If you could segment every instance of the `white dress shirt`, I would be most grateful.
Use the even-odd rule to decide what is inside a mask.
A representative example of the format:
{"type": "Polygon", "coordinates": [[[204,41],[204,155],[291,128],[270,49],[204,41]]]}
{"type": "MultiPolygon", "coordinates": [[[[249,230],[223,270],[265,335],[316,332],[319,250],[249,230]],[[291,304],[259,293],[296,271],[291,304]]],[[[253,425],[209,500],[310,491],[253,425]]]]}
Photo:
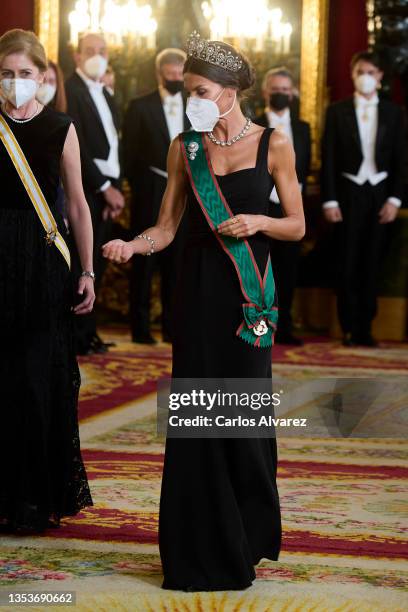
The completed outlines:
{"type": "MultiPolygon", "coordinates": [[[[108,159],[106,160],[95,158],[93,160],[103,175],[109,177],[117,179],[120,175],[119,154],[118,150],[119,146],[119,142],[118,135],[109,106],[103,92],[103,83],[89,79],[79,67],[75,70],[85,83],[94,102],[101,120],[110,148],[108,159]]],[[[111,185],[110,181],[106,181],[99,191],[103,191],[111,185]]]]}
{"type": "MultiPolygon", "coordinates": [[[[184,129],[184,106],[182,94],[180,91],[174,95],[170,95],[165,88],[159,86],[159,90],[161,98],[166,121],[171,141],[181,133],[184,129]]],[[[164,178],[168,178],[168,173],[164,170],[150,165],[150,170],[164,178]]]]}
{"type": "Polygon", "coordinates": [[[291,126],[291,122],[290,109],[286,108],[282,114],[280,115],[268,108],[266,108],[265,112],[268,122],[269,127],[277,129],[285,133],[293,144],[293,135],[291,126]]]}
{"type": "Polygon", "coordinates": [[[163,107],[171,141],[181,133],[184,129],[184,109],[182,93],[180,92],[174,95],[163,95],[162,100],[163,107]]]}
{"type": "MultiPolygon", "coordinates": [[[[375,159],[375,150],[378,127],[378,107],[379,99],[377,94],[368,100],[356,92],[354,95],[354,100],[363,158],[357,176],[343,171],[342,175],[356,184],[361,186],[367,181],[373,186],[378,184],[387,178],[388,174],[386,171],[378,172],[375,159]]],[[[323,203],[323,208],[333,208],[338,206],[338,202],[333,200],[323,203]]],[[[387,200],[398,207],[401,206],[401,200],[397,198],[391,197],[387,200]]]]}
{"type": "MultiPolygon", "coordinates": [[[[269,127],[274,128],[281,131],[286,134],[293,146],[293,134],[291,124],[291,120],[290,109],[286,108],[282,114],[280,115],[268,108],[266,108],[265,113],[268,123],[269,127]]],[[[270,196],[270,200],[277,204],[281,204],[277,193],[276,187],[274,187],[270,196]]],[[[302,185],[300,184],[300,189],[302,189],[302,185]]]]}

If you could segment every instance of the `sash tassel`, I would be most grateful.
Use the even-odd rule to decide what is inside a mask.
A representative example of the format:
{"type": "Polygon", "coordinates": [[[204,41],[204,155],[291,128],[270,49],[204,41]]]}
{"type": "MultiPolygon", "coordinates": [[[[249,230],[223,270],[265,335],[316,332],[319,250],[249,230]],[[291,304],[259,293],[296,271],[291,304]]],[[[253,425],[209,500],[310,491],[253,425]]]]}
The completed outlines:
{"type": "Polygon", "coordinates": [[[275,305],[269,308],[265,306],[261,309],[257,304],[251,303],[242,304],[244,320],[237,330],[236,334],[245,341],[252,343],[258,347],[264,347],[273,345],[274,332],[276,330],[278,318],[278,309],[275,305]],[[266,334],[254,338],[254,333],[253,329],[259,325],[263,320],[269,328],[266,334]]]}

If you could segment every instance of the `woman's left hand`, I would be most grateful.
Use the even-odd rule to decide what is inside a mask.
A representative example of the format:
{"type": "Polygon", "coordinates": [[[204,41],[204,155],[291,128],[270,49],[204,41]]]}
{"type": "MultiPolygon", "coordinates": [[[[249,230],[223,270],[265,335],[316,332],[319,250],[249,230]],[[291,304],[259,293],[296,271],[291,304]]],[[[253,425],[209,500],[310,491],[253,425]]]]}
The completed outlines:
{"type": "Polygon", "coordinates": [[[218,232],[224,235],[228,235],[238,239],[239,238],[247,238],[262,230],[263,225],[264,215],[243,214],[239,214],[221,223],[218,227],[218,232]]]}
{"type": "Polygon", "coordinates": [[[87,276],[80,276],[78,284],[78,295],[84,295],[84,299],[75,307],[74,306],[73,311],[76,315],[89,314],[92,310],[95,299],[94,280],[87,276]]]}

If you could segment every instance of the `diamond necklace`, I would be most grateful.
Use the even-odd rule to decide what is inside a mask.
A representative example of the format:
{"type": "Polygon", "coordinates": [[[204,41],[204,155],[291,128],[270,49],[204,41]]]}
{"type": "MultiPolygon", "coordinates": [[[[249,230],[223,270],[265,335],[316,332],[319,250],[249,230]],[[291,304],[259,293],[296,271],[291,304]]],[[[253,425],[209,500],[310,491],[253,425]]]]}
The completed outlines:
{"type": "Polygon", "coordinates": [[[213,131],[207,132],[209,138],[214,144],[222,146],[230,146],[242,138],[250,128],[252,121],[247,116],[245,125],[239,134],[228,140],[219,140],[214,136],[213,131]]]}

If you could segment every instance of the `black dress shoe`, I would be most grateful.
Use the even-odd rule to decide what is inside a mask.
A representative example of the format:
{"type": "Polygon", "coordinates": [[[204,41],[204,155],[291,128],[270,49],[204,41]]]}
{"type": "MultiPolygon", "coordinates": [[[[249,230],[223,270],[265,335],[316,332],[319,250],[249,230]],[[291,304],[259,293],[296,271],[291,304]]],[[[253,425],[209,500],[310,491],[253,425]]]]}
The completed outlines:
{"type": "Polygon", "coordinates": [[[281,344],[285,344],[295,346],[301,346],[304,344],[303,340],[294,336],[290,333],[278,333],[278,331],[275,335],[275,343],[281,344]]]}
{"type": "Polygon", "coordinates": [[[352,333],[347,333],[345,334],[344,334],[342,342],[343,346],[350,347],[355,345],[355,343],[351,334],[352,333]]]}
{"type": "Polygon", "coordinates": [[[134,335],[132,338],[132,342],[136,343],[147,344],[156,344],[157,340],[149,333],[144,333],[146,334],[142,334],[134,335]]]}
{"type": "Polygon", "coordinates": [[[368,347],[373,347],[373,348],[378,346],[378,342],[375,340],[371,334],[365,334],[363,335],[355,336],[354,341],[356,345],[368,347]]]}
{"type": "Polygon", "coordinates": [[[93,355],[96,353],[93,347],[89,345],[87,346],[82,346],[78,348],[77,347],[76,353],[77,355],[82,356],[86,356],[93,355]]]}
{"type": "Polygon", "coordinates": [[[108,346],[103,342],[100,337],[96,335],[91,338],[89,348],[91,348],[95,354],[102,354],[107,352],[108,350],[108,346]]]}
{"type": "Polygon", "coordinates": [[[83,344],[77,350],[77,355],[86,356],[97,354],[103,354],[107,352],[109,347],[108,344],[104,343],[99,336],[95,335],[91,339],[87,345],[83,344]]]}
{"type": "Polygon", "coordinates": [[[104,342],[97,333],[93,338],[93,339],[95,342],[108,348],[117,346],[117,343],[113,342],[104,342]]]}

